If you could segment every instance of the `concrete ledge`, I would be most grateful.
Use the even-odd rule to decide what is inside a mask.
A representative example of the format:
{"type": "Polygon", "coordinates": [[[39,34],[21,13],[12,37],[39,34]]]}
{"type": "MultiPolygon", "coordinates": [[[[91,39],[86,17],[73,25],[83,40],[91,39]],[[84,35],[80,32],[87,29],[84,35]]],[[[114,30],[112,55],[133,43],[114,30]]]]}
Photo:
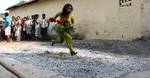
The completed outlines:
{"type": "Polygon", "coordinates": [[[6,69],[1,66],[0,67],[0,78],[18,78],[16,76],[9,72],[10,71],[4,70],[6,69]]]}
{"type": "MultiPolygon", "coordinates": [[[[23,78],[56,78],[57,74],[53,72],[49,71],[44,71],[37,68],[32,65],[28,64],[22,64],[19,62],[9,58],[3,58],[5,57],[1,58],[0,57],[0,62],[4,63],[5,64],[11,68],[12,69],[18,72],[23,76],[25,77],[23,78]]],[[[11,77],[3,77],[6,75],[10,73],[11,72],[5,71],[7,72],[3,73],[3,76],[1,72],[0,74],[0,78],[13,78],[11,77]]],[[[1,69],[5,70],[2,68],[1,68],[1,69]]]]}

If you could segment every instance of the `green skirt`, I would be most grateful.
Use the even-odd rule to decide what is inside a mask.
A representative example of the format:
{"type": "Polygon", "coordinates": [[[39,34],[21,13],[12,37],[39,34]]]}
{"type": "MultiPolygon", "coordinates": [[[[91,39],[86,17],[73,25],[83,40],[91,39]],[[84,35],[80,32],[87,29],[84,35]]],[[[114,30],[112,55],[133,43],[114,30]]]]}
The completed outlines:
{"type": "Polygon", "coordinates": [[[59,24],[56,24],[52,29],[59,33],[62,32],[68,32],[73,31],[73,26],[71,24],[67,23],[65,23],[64,26],[59,24]]]}
{"type": "Polygon", "coordinates": [[[66,31],[65,30],[64,26],[60,25],[61,24],[56,24],[52,29],[59,33],[62,32],[66,31]]]}

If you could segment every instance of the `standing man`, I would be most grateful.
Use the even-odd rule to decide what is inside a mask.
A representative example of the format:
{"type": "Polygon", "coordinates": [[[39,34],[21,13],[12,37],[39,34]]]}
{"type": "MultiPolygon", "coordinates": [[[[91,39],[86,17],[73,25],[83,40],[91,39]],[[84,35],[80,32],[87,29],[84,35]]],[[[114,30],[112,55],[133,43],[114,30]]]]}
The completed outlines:
{"type": "Polygon", "coordinates": [[[31,40],[31,33],[32,25],[32,21],[28,15],[27,20],[25,23],[26,27],[27,39],[27,40],[31,40]]]}
{"type": "Polygon", "coordinates": [[[47,33],[48,23],[48,19],[47,21],[46,16],[47,15],[43,14],[42,15],[41,27],[41,31],[42,39],[43,40],[47,39],[47,33]]]}
{"type": "Polygon", "coordinates": [[[35,40],[35,30],[36,22],[35,15],[32,15],[32,23],[31,32],[31,36],[32,38],[30,39],[35,40]]]}
{"type": "Polygon", "coordinates": [[[5,13],[5,18],[3,30],[5,33],[5,37],[7,42],[11,42],[10,41],[11,30],[12,22],[11,18],[8,13],[5,13]]]}
{"type": "Polygon", "coordinates": [[[40,27],[39,16],[37,13],[35,16],[35,40],[38,40],[40,35],[40,32],[39,34],[40,30],[40,27]]]}

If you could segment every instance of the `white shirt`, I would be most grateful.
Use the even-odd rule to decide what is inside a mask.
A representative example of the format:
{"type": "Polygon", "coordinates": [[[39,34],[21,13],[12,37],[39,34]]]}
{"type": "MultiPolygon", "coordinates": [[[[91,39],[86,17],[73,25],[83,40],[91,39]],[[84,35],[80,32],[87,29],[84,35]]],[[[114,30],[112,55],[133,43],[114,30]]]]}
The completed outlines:
{"type": "Polygon", "coordinates": [[[48,27],[48,23],[47,19],[42,19],[41,24],[41,28],[45,28],[48,27]]]}
{"type": "Polygon", "coordinates": [[[32,30],[31,24],[32,26],[32,20],[27,20],[25,23],[26,27],[26,31],[27,33],[31,33],[31,28],[32,30]]]}

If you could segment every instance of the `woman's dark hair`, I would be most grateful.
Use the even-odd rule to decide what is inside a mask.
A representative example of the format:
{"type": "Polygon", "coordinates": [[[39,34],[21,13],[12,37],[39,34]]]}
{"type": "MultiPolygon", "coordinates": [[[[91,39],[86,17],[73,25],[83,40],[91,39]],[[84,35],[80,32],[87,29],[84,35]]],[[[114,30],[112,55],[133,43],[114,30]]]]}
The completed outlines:
{"type": "Polygon", "coordinates": [[[16,20],[15,16],[12,16],[12,20],[15,21],[16,21],[16,20]]]}
{"type": "Polygon", "coordinates": [[[62,10],[62,16],[67,16],[65,15],[71,14],[67,12],[67,8],[70,7],[71,7],[71,11],[73,11],[73,6],[71,4],[67,3],[68,4],[65,4],[62,10]]]}

